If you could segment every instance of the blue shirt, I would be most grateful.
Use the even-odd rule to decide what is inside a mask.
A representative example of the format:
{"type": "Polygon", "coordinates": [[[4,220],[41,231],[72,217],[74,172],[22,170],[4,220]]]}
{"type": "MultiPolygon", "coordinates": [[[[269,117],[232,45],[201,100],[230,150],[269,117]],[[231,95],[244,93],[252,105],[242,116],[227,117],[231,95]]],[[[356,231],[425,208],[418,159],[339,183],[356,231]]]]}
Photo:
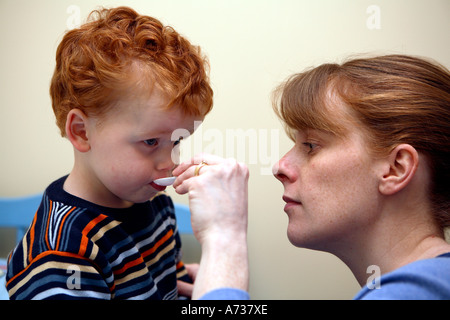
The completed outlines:
{"type": "MultiPolygon", "coordinates": [[[[410,299],[419,300],[450,300],[450,252],[431,259],[420,260],[407,265],[387,274],[381,276],[379,289],[370,289],[366,286],[353,298],[356,300],[406,300],[410,299]]],[[[238,289],[228,288],[220,288],[209,292],[200,298],[203,300],[247,300],[250,298],[247,292],[238,289]]]]}
{"type": "Polygon", "coordinates": [[[450,299],[450,252],[431,259],[419,260],[409,264],[380,277],[380,289],[370,289],[366,286],[355,296],[354,300],[446,300],[450,299]]]}

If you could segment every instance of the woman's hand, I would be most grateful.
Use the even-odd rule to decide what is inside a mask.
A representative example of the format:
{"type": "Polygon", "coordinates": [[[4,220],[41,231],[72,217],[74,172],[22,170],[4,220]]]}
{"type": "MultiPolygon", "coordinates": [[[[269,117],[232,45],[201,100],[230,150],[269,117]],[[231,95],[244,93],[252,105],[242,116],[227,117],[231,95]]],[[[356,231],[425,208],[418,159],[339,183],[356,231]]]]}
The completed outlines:
{"type": "Polygon", "coordinates": [[[202,154],[193,158],[191,161],[182,163],[173,171],[173,175],[178,177],[173,185],[177,193],[182,194],[189,193],[189,204],[191,212],[191,221],[194,234],[200,243],[203,243],[205,239],[209,237],[226,236],[233,236],[236,234],[246,233],[247,227],[248,199],[248,184],[249,172],[247,166],[232,159],[223,159],[219,157],[211,155],[202,154]],[[201,169],[197,171],[198,176],[195,176],[196,169],[201,169]],[[202,162],[207,164],[198,167],[202,162]]]}
{"type": "Polygon", "coordinates": [[[195,281],[192,295],[192,299],[198,299],[206,293],[215,289],[227,287],[248,290],[249,275],[248,270],[247,229],[248,203],[248,184],[249,172],[246,165],[230,159],[224,159],[210,155],[200,155],[195,157],[191,161],[180,164],[173,172],[173,176],[177,176],[174,186],[176,192],[182,194],[189,193],[189,200],[191,215],[191,221],[194,234],[202,246],[202,254],[201,261],[195,281]]]}

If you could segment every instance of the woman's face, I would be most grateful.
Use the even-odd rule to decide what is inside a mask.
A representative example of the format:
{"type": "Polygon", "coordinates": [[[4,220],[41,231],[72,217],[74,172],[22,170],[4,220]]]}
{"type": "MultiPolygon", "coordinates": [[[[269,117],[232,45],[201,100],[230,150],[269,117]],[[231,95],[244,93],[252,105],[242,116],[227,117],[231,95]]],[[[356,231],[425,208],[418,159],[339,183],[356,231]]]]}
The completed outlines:
{"type": "Polygon", "coordinates": [[[377,160],[369,152],[363,133],[351,121],[347,121],[349,116],[343,104],[334,102],[332,116],[346,128],[346,134],[341,137],[321,131],[309,129],[296,132],[294,147],[280,159],[274,170],[276,178],[281,181],[284,187],[283,199],[286,203],[284,210],[287,214],[289,219],[288,230],[288,239],[296,246],[313,249],[333,252],[334,248],[343,244],[347,247],[354,241],[358,241],[358,235],[364,235],[379,209],[378,177],[380,172],[377,160]]]}

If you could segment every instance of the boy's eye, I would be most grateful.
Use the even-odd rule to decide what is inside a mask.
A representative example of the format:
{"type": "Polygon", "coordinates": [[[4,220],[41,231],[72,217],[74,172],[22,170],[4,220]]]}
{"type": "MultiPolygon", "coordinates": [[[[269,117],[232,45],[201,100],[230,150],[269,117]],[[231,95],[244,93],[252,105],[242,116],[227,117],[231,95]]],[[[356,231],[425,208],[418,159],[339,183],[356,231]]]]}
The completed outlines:
{"type": "Polygon", "coordinates": [[[157,139],[153,139],[155,138],[152,139],[144,140],[144,143],[148,145],[149,146],[156,146],[158,143],[157,139]]]}
{"type": "Polygon", "coordinates": [[[183,141],[183,137],[180,137],[179,139],[175,141],[173,145],[174,147],[180,144],[181,142],[182,139],[183,141]]]}

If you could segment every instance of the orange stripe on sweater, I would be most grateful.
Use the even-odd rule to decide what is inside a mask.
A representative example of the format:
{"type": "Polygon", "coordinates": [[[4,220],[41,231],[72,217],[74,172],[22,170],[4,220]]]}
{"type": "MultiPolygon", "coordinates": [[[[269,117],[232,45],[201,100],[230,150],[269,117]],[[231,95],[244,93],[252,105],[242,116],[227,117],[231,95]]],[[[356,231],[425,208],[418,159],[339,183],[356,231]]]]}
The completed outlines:
{"type": "Polygon", "coordinates": [[[114,274],[117,275],[118,275],[125,272],[126,271],[130,268],[144,262],[142,258],[143,257],[138,257],[138,258],[125,264],[121,269],[113,271],[114,274]]]}
{"type": "Polygon", "coordinates": [[[179,261],[176,266],[176,269],[179,270],[183,268],[184,267],[184,263],[181,261],[179,261]]]}
{"type": "Polygon", "coordinates": [[[156,242],[154,246],[143,253],[142,255],[144,258],[155,252],[160,246],[164,243],[173,235],[173,231],[171,229],[157,242],[156,242]]]}
{"type": "Polygon", "coordinates": [[[79,252],[78,254],[83,257],[86,252],[87,247],[89,240],[88,236],[87,235],[96,225],[107,217],[106,215],[100,214],[98,217],[90,221],[83,230],[82,233],[82,239],[80,245],[79,252]]]}
{"type": "Polygon", "coordinates": [[[118,275],[124,272],[128,269],[139,264],[140,263],[144,262],[142,258],[144,258],[153,253],[164,243],[173,235],[173,231],[169,230],[158,242],[156,242],[154,246],[148,250],[143,253],[142,256],[134,260],[129,262],[122,267],[121,269],[114,271],[113,270],[114,274],[118,275]]]}
{"type": "Polygon", "coordinates": [[[28,262],[29,264],[32,260],[32,251],[34,242],[35,232],[35,228],[37,217],[37,213],[36,211],[30,230],[30,241],[28,249],[28,262]]]}
{"type": "Polygon", "coordinates": [[[50,203],[48,214],[47,226],[46,227],[45,239],[47,246],[48,249],[52,249],[51,248],[48,238],[49,234],[49,229],[51,214],[53,205],[53,201],[51,200],[49,200],[49,205],[50,203]]]}

